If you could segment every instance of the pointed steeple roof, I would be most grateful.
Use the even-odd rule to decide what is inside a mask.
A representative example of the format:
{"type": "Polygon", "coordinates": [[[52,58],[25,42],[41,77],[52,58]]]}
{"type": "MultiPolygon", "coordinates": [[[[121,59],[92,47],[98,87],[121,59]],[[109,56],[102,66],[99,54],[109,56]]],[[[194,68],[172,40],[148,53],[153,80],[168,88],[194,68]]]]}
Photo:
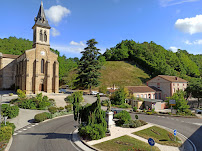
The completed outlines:
{"type": "Polygon", "coordinates": [[[48,20],[46,18],[43,6],[43,2],[41,0],[41,3],[37,17],[35,17],[35,25],[38,25],[44,27],[51,28],[49,24],[48,25],[48,20]]]}

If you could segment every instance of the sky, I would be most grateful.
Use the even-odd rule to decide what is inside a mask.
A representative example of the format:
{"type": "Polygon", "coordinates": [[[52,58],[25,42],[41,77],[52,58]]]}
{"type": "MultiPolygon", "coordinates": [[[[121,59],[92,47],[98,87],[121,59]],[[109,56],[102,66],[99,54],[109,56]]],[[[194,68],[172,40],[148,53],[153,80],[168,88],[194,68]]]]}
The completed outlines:
{"type": "MultiPolygon", "coordinates": [[[[190,53],[195,54],[202,54],[202,0],[43,0],[44,11],[51,27],[50,44],[52,48],[59,50],[61,55],[65,55],[67,58],[72,57],[81,57],[81,52],[86,46],[86,41],[93,38],[98,42],[97,48],[99,48],[103,54],[107,48],[114,47],[123,40],[133,40],[141,43],[146,41],[148,42],[152,41],[163,46],[166,50],[171,50],[175,52],[179,49],[186,50],[190,53]]],[[[7,38],[11,36],[33,40],[33,34],[32,27],[34,24],[34,17],[36,17],[42,0],[0,0],[0,12],[1,16],[0,25],[0,38],[7,38]]]]}

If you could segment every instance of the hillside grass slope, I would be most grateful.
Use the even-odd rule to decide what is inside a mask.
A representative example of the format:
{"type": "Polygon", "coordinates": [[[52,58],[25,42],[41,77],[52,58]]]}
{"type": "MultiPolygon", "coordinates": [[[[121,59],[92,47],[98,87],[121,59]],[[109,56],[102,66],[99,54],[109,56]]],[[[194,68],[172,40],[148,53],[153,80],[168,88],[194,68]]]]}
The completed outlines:
{"type": "Polygon", "coordinates": [[[101,85],[112,86],[113,86],[114,83],[117,86],[128,86],[143,85],[147,82],[146,81],[150,79],[150,76],[147,74],[141,69],[129,63],[122,61],[107,61],[104,65],[101,70],[101,77],[100,82],[101,80],[101,85]]]}

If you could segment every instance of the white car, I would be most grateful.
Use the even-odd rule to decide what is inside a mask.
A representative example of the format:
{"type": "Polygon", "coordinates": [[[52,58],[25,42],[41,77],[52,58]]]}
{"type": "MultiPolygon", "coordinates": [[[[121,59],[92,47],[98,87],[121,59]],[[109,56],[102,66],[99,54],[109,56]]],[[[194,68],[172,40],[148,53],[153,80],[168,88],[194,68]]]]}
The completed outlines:
{"type": "Polygon", "coordinates": [[[198,108],[200,109],[196,109],[195,112],[198,114],[202,114],[202,108],[198,108]]]}
{"type": "Polygon", "coordinates": [[[93,91],[92,90],[91,95],[96,95],[100,92],[94,91],[93,91]]]}

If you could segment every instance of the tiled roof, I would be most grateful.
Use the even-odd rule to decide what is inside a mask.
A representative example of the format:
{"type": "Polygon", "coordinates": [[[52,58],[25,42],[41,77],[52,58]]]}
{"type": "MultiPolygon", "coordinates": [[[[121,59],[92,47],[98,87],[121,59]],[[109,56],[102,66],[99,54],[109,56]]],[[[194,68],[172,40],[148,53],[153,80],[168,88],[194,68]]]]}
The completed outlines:
{"type": "Polygon", "coordinates": [[[15,59],[19,57],[19,55],[6,54],[2,54],[2,57],[5,58],[10,58],[15,59]]]}
{"type": "Polygon", "coordinates": [[[181,78],[175,76],[161,75],[157,75],[160,77],[171,82],[187,82],[187,81],[181,78]]]}
{"type": "Polygon", "coordinates": [[[136,93],[140,93],[153,92],[162,91],[156,88],[157,87],[149,86],[130,86],[132,87],[127,87],[130,92],[136,93]]]}

